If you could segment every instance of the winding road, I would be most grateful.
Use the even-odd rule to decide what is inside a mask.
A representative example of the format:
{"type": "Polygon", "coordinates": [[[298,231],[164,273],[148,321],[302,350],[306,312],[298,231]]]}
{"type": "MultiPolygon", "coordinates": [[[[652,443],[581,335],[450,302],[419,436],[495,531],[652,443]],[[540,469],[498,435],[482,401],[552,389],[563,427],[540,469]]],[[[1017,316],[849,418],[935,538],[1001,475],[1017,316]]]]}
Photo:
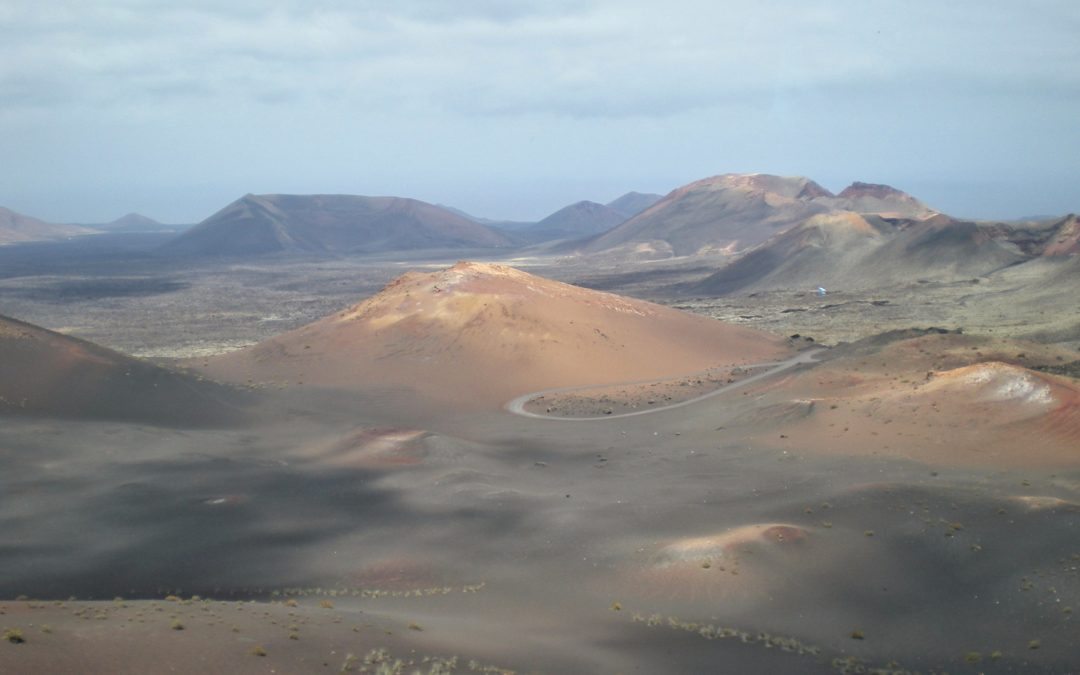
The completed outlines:
{"type": "Polygon", "coordinates": [[[770,367],[769,369],[733,383],[727,384],[705,394],[665,406],[655,407],[624,413],[590,417],[560,417],[530,412],[524,409],[527,402],[537,397],[603,387],[629,386],[660,381],[656,380],[554,388],[525,394],[517,397],[505,404],[504,409],[511,413],[529,418],[575,422],[608,420],[649,414],[682,407],[734,390],[746,385],[772,376],[797,366],[815,361],[817,356],[827,350],[820,347],[801,352],[786,360],[777,362],[744,365],[739,367],[746,368],[770,367]]]}

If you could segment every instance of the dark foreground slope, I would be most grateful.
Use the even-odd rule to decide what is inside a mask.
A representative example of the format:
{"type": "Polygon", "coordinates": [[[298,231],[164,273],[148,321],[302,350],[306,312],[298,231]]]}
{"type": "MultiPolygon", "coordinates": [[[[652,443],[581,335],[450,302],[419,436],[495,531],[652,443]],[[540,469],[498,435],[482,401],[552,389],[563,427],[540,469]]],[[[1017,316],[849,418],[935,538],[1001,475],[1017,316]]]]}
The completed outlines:
{"type": "MultiPolygon", "coordinates": [[[[248,429],[149,430],[136,425],[11,423],[0,424],[0,629],[22,630],[24,644],[0,643],[0,672],[118,672],[651,673],[1070,673],[1080,657],[1072,608],[1080,606],[1077,539],[1080,488],[1075,385],[1022,367],[1002,366],[1020,347],[936,333],[839,350],[835,358],[689,406],[635,417],[587,422],[522,418],[495,411],[456,414],[433,429],[417,416],[406,429],[376,415],[377,397],[351,399],[338,406],[292,387],[278,393],[289,401],[248,429]]],[[[1023,346],[1030,358],[1056,359],[1023,346]]]]}
{"type": "Polygon", "coordinates": [[[159,367],[87,342],[0,315],[0,414],[57,417],[86,420],[113,419],[171,426],[197,426],[226,424],[239,418],[239,394],[232,389],[159,367]]]}
{"type": "MultiPolygon", "coordinates": [[[[602,673],[1073,672],[1080,656],[1073,608],[1080,607],[1077,535],[1080,524],[1080,387],[1042,368],[1068,364],[1076,352],[940,331],[913,331],[834,349],[823,358],[674,409],[658,396],[653,413],[588,421],[520,417],[497,408],[512,389],[677,372],[703,364],[772,361],[785,346],[754,332],[490,265],[463,264],[434,274],[411,274],[363,304],[209,367],[237,378],[276,379],[245,426],[223,428],[180,428],[8,414],[0,429],[0,628],[22,631],[23,644],[0,642],[0,672],[445,672],[602,673]],[[426,387],[430,407],[417,406],[415,393],[372,389],[380,383],[426,387]]],[[[14,378],[82,391],[137,407],[131,392],[175,391],[170,378],[78,341],[7,320],[2,354],[15,354],[0,382],[14,378]]]]}

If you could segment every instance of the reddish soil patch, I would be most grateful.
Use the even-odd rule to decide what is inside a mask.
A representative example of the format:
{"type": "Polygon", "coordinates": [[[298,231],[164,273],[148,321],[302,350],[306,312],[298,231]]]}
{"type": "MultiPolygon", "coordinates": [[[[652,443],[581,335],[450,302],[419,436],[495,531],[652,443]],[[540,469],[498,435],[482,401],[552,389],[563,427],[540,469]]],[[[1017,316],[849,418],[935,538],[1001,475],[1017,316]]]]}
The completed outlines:
{"type": "Polygon", "coordinates": [[[350,309],[247,349],[208,360],[207,372],[230,381],[272,382],[352,389],[403,387],[461,409],[497,408],[516,395],[549,388],[669,378],[717,367],[772,361],[787,356],[791,349],[782,338],[645,302],[555,282],[496,264],[462,263],[435,274],[407,274],[387,286],[382,292],[350,309]]]}

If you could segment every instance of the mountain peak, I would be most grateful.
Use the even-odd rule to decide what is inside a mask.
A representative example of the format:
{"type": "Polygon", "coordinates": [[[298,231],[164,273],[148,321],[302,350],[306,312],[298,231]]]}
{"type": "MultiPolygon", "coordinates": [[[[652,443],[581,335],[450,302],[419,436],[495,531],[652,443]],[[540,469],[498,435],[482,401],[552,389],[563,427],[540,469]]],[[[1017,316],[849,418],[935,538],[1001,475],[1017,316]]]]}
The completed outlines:
{"type": "Polygon", "coordinates": [[[61,239],[74,236],[97,233],[97,231],[83,226],[49,223],[36,218],[19,213],[4,207],[0,207],[0,245],[19,242],[40,241],[61,239]]]}
{"type": "Polygon", "coordinates": [[[533,242],[579,238],[584,236],[593,235],[606,231],[626,220],[625,216],[614,208],[593,201],[583,200],[564,207],[546,217],[534,225],[520,231],[533,242]]]}
{"type": "Polygon", "coordinates": [[[445,209],[413,199],[394,197],[375,197],[348,195],[295,195],[281,194],[255,195],[249,193],[233,202],[186,233],[166,244],[167,249],[179,254],[228,255],[254,255],[285,252],[328,254],[447,248],[500,247],[510,244],[504,234],[445,209]]]}
{"type": "Polygon", "coordinates": [[[595,211],[607,208],[605,205],[589,200],[582,200],[565,207],[566,209],[587,210],[595,211]]]}
{"type": "Polygon", "coordinates": [[[835,207],[857,212],[908,217],[925,218],[933,215],[937,212],[909,194],[888,185],[855,181],[843,190],[834,200],[829,200],[835,207]]]}
{"type": "Polygon", "coordinates": [[[811,216],[830,210],[819,198],[823,195],[831,199],[831,193],[810,179],[801,176],[785,177],[767,174],[728,173],[699,180],[678,188],[642,212],[584,244],[581,251],[611,251],[616,255],[679,256],[745,250],[764,241],[777,232],[802,222],[811,216]]]}
{"type": "Polygon", "coordinates": [[[748,363],[786,353],[786,342],[776,337],[654,304],[558,282],[498,264],[464,261],[437,272],[408,272],[357,305],[253,347],[217,357],[210,362],[211,372],[232,381],[302,379],[308,386],[352,388],[376,386],[408,389],[461,406],[496,407],[525,392],[553,387],[651,379],[703,370],[719,363],[748,363]]]}
{"type": "Polygon", "coordinates": [[[126,227],[139,225],[154,226],[159,226],[161,223],[151,218],[135,212],[131,212],[109,223],[112,226],[124,226],[126,227]]]}
{"type": "Polygon", "coordinates": [[[643,193],[631,191],[608,203],[607,206],[618,212],[628,219],[646,210],[662,199],[662,195],[650,193],[643,193]]]}
{"type": "Polygon", "coordinates": [[[461,260],[450,267],[434,274],[441,275],[448,280],[464,274],[470,274],[478,276],[486,276],[513,277],[524,279],[532,277],[532,276],[513,267],[497,263],[461,260]]]}
{"type": "Polygon", "coordinates": [[[901,198],[913,199],[910,195],[889,185],[870,183],[855,181],[839,193],[838,197],[843,198],[849,198],[853,199],[863,197],[870,197],[878,199],[901,198]]]}
{"type": "Polygon", "coordinates": [[[729,173],[703,179],[690,184],[679,190],[712,189],[716,190],[723,189],[734,190],[742,192],[771,194],[792,199],[807,200],[819,197],[831,197],[832,193],[812,180],[803,176],[783,176],[761,173],[729,173]]]}

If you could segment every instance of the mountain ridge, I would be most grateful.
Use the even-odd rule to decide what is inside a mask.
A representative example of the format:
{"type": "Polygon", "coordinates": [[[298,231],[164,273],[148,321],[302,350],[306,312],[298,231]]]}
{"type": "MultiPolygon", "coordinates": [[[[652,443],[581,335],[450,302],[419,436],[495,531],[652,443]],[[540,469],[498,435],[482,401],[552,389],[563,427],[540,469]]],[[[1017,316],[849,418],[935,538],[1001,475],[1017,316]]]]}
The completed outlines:
{"type": "Polygon", "coordinates": [[[62,239],[77,236],[96,234],[97,230],[88,227],[77,225],[50,223],[0,206],[0,245],[24,242],[44,241],[62,239]]]}
{"type": "Polygon", "coordinates": [[[333,195],[247,194],[162,246],[163,252],[181,255],[263,255],[277,253],[338,254],[443,248],[498,248],[511,246],[511,241],[505,234],[440,207],[410,198],[349,195],[333,195]]]}

